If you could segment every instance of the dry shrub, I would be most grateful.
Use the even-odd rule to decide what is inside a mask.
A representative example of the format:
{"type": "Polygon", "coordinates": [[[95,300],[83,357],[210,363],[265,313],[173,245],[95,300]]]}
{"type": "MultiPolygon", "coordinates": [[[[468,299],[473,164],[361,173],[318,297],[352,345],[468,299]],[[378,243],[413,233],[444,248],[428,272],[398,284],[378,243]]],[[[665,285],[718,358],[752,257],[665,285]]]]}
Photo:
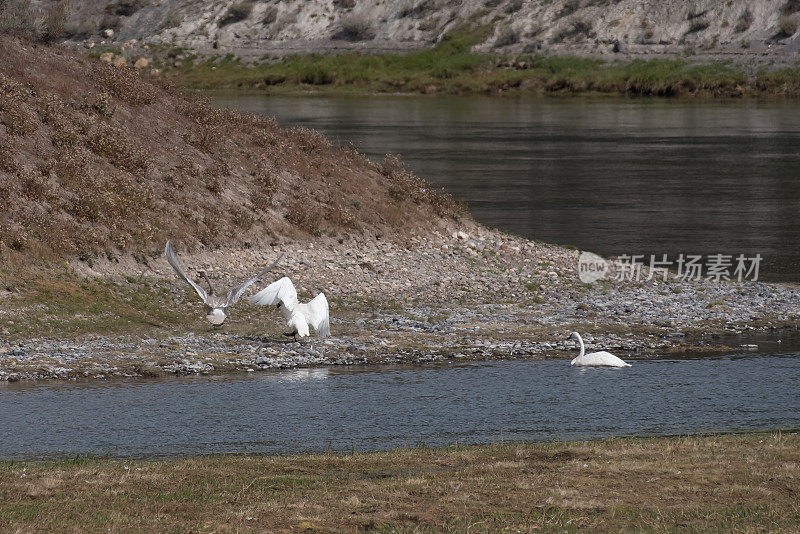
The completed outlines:
{"type": "Polygon", "coordinates": [[[89,174],[89,170],[92,157],[91,153],[83,147],[76,148],[66,148],[57,152],[56,156],[55,173],[62,186],[69,190],[77,190],[89,174]]]}
{"type": "Polygon", "coordinates": [[[299,146],[303,150],[307,152],[312,152],[318,150],[325,150],[331,148],[331,143],[321,132],[303,127],[294,127],[288,132],[291,137],[299,146]]]}
{"type": "Polygon", "coordinates": [[[66,30],[69,19],[69,3],[65,0],[61,0],[52,7],[46,13],[43,23],[44,29],[42,36],[42,40],[46,42],[53,42],[64,38],[66,34],[66,30]]]}
{"type": "Polygon", "coordinates": [[[66,109],[61,99],[56,94],[47,92],[41,95],[36,101],[36,110],[41,121],[46,125],[55,126],[63,122],[63,117],[66,113],[66,109]]]}
{"type": "Polygon", "coordinates": [[[567,0],[564,4],[562,8],[557,15],[557,18],[560,18],[568,16],[577,11],[581,6],[580,0],[567,0]]]}
{"type": "Polygon", "coordinates": [[[271,6],[266,9],[262,18],[262,24],[266,25],[270,25],[277,20],[277,15],[278,11],[276,7],[271,6]]]}
{"type": "Polygon", "coordinates": [[[745,9],[738,19],[734,28],[734,32],[740,33],[745,31],[749,29],[754,19],[753,15],[749,9],[745,9]]]}
{"type": "Polygon", "coordinates": [[[29,90],[4,75],[0,74],[0,120],[7,128],[9,133],[13,135],[26,135],[32,133],[38,128],[39,122],[37,114],[31,109],[27,102],[31,95],[29,90]]]}
{"type": "Polygon", "coordinates": [[[150,164],[147,152],[139,146],[133,138],[120,128],[104,124],[98,124],[87,140],[88,147],[96,154],[107,159],[111,164],[120,169],[136,174],[143,175],[147,170],[150,164]]]}
{"type": "Polygon", "coordinates": [[[109,6],[111,13],[120,16],[130,16],[134,14],[151,3],[150,0],[118,0],[109,6]]]}
{"type": "Polygon", "coordinates": [[[250,200],[254,208],[259,210],[266,211],[272,206],[272,202],[277,189],[277,181],[269,171],[264,170],[256,174],[254,178],[254,186],[251,192],[250,200]]]}
{"type": "Polygon", "coordinates": [[[511,0],[506,6],[504,10],[506,14],[512,14],[518,12],[522,8],[524,4],[524,0],[511,0]]]}
{"type": "Polygon", "coordinates": [[[329,208],[326,218],[330,223],[336,227],[347,228],[353,229],[358,227],[357,218],[350,210],[337,205],[329,208]]]}
{"type": "Polygon", "coordinates": [[[496,48],[499,48],[516,44],[519,40],[519,32],[511,28],[506,28],[501,31],[496,40],[493,46],[496,48]]]}
{"type": "Polygon", "coordinates": [[[49,188],[46,180],[41,176],[26,172],[22,175],[20,183],[21,185],[21,191],[24,197],[35,202],[44,202],[49,198],[50,194],[49,188]]]}
{"type": "Polygon", "coordinates": [[[231,220],[235,227],[244,231],[249,231],[253,226],[255,222],[255,217],[247,210],[238,208],[233,210],[233,213],[231,217],[231,220]]]}
{"type": "Polygon", "coordinates": [[[92,71],[91,75],[100,86],[105,88],[112,95],[134,106],[141,106],[148,105],[154,102],[156,93],[155,88],[151,85],[142,81],[136,73],[129,69],[121,68],[117,68],[107,65],[99,65],[92,71]]]}
{"type": "Polygon", "coordinates": [[[84,109],[92,111],[106,118],[112,117],[116,107],[110,93],[104,91],[85,99],[84,109]]]}
{"type": "Polygon", "coordinates": [[[433,190],[426,181],[418,177],[408,170],[397,155],[387,154],[379,167],[380,172],[389,182],[389,195],[397,201],[409,200],[417,204],[424,203],[430,204],[440,216],[458,217],[464,212],[463,207],[458,205],[450,196],[441,191],[433,190]]]}
{"type": "Polygon", "coordinates": [[[351,15],[341,18],[341,29],[333,35],[333,39],[339,39],[352,42],[356,42],[370,40],[374,39],[376,34],[372,24],[364,15],[351,15]]]}
{"type": "Polygon", "coordinates": [[[226,128],[228,124],[230,111],[213,108],[207,100],[197,102],[184,101],[180,108],[180,113],[190,119],[197,127],[192,128],[186,140],[195,146],[209,153],[215,151],[224,141],[226,128]]]}
{"type": "Polygon", "coordinates": [[[225,14],[219,22],[220,27],[247,19],[252,13],[254,5],[254,2],[247,0],[237,2],[230,6],[225,14]]]}
{"type": "Polygon", "coordinates": [[[781,15],[791,15],[799,11],[800,11],[800,0],[787,0],[781,8],[781,15]]]}
{"type": "Polygon", "coordinates": [[[203,171],[202,178],[206,189],[217,197],[223,192],[223,183],[224,175],[226,174],[223,168],[219,166],[211,166],[213,167],[208,167],[203,171]]]}
{"type": "Polygon", "coordinates": [[[793,36],[797,31],[798,27],[798,23],[797,18],[793,15],[784,15],[779,18],[778,25],[779,32],[776,36],[776,38],[787,38],[793,36]]]}
{"type": "Polygon", "coordinates": [[[0,4],[0,33],[13,35],[29,39],[36,40],[41,36],[43,23],[41,19],[32,7],[30,0],[3,0],[0,4]]]}
{"type": "Polygon", "coordinates": [[[315,236],[321,235],[323,227],[323,215],[319,204],[312,199],[307,191],[303,190],[298,190],[296,195],[287,206],[286,220],[300,229],[305,231],[315,236]]]}

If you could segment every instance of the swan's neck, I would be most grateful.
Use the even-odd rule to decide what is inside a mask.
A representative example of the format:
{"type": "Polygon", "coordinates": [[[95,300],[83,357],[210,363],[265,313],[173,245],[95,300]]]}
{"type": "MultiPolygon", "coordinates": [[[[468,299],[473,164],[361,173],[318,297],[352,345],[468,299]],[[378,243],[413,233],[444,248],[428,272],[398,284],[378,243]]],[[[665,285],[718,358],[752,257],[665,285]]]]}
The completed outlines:
{"type": "Polygon", "coordinates": [[[577,358],[580,358],[584,356],[585,350],[584,344],[582,339],[580,335],[578,333],[577,337],[580,347],[580,352],[577,358]]]}

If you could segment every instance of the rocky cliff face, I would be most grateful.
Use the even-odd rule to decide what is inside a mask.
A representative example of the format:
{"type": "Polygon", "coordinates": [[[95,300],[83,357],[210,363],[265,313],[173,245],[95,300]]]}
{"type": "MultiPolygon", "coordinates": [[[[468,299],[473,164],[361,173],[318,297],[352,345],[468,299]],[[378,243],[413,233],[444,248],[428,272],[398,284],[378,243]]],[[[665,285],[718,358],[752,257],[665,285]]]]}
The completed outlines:
{"type": "Polygon", "coordinates": [[[798,56],[798,23],[800,19],[800,0],[730,0],[726,1],[638,0],[406,0],[396,2],[384,0],[114,0],[110,3],[93,0],[81,4],[77,15],[86,25],[96,25],[96,31],[77,35],[96,43],[105,29],[113,29],[112,43],[136,39],[137,43],[185,47],[203,55],[234,54],[249,60],[303,53],[357,50],[366,52],[407,50],[434,45],[450,30],[466,25],[490,27],[487,38],[475,46],[476,50],[503,53],[567,53],[571,54],[641,56],[652,54],[693,55],[738,58],[768,57],[783,63],[793,63],[798,56]]]}

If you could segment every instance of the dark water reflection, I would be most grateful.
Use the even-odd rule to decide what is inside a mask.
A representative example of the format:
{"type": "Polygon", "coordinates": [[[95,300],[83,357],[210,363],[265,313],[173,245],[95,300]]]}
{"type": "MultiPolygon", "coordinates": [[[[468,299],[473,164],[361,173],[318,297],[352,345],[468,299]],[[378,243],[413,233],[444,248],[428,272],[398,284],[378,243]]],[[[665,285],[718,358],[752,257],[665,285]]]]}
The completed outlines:
{"type": "Polygon", "coordinates": [[[542,241],[569,244],[603,254],[763,254],[762,274],[773,280],[800,280],[800,217],[800,102],[738,102],[613,99],[589,99],[373,97],[277,97],[215,95],[216,104],[276,116],[283,126],[302,125],[320,130],[344,145],[351,142],[375,160],[387,153],[399,153],[416,172],[468,203],[477,220],[542,241]]]}
{"type": "Polygon", "coordinates": [[[70,383],[13,384],[0,386],[0,458],[23,459],[85,454],[142,457],[245,451],[372,450],[419,444],[486,443],[504,440],[553,440],[640,434],[664,434],[800,427],[800,353],[781,355],[669,361],[635,361],[630,369],[571,368],[567,361],[510,361],[485,364],[395,369],[348,369],[336,367],[244,375],[174,379],[70,383]]]}

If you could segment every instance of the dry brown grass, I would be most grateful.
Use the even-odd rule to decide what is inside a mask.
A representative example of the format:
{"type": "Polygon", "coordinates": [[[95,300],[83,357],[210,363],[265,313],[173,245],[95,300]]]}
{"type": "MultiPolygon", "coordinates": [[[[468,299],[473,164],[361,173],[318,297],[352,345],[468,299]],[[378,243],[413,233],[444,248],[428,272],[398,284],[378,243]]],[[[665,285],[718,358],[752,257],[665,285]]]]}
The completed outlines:
{"type": "Polygon", "coordinates": [[[280,235],[292,237],[359,231],[402,234],[445,223],[444,218],[460,216],[462,210],[450,198],[431,190],[425,182],[404,170],[386,171],[353,150],[338,148],[317,132],[302,128],[280,130],[275,120],[215,109],[207,102],[183,94],[156,80],[143,80],[130,69],[118,69],[56,48],[24,46],[18,39],[0,36],[0,215],[0,259],[8,262],[13,254],[52,260],[100,254],[158,256],[168,237],[186,249],[230,243],[260,243],[280,235]]]}
{"type": "Polygon", "coordinates": [[[441,449],[413,449],[374,453],[279,456],[230,456],[158,461],[115,461],[84,459],[62,462],[0,464],[0,523],[12,531],[206,531],[347,532],[369,530],[406,532],[435,531],[477,532],[558,530],[577,531],[795,531],[800,523],[800,508],[796,495],[800,466],[800,436],[777,433],[653,439],[618,439],[593,442],[498,445],[441,449]]]}

